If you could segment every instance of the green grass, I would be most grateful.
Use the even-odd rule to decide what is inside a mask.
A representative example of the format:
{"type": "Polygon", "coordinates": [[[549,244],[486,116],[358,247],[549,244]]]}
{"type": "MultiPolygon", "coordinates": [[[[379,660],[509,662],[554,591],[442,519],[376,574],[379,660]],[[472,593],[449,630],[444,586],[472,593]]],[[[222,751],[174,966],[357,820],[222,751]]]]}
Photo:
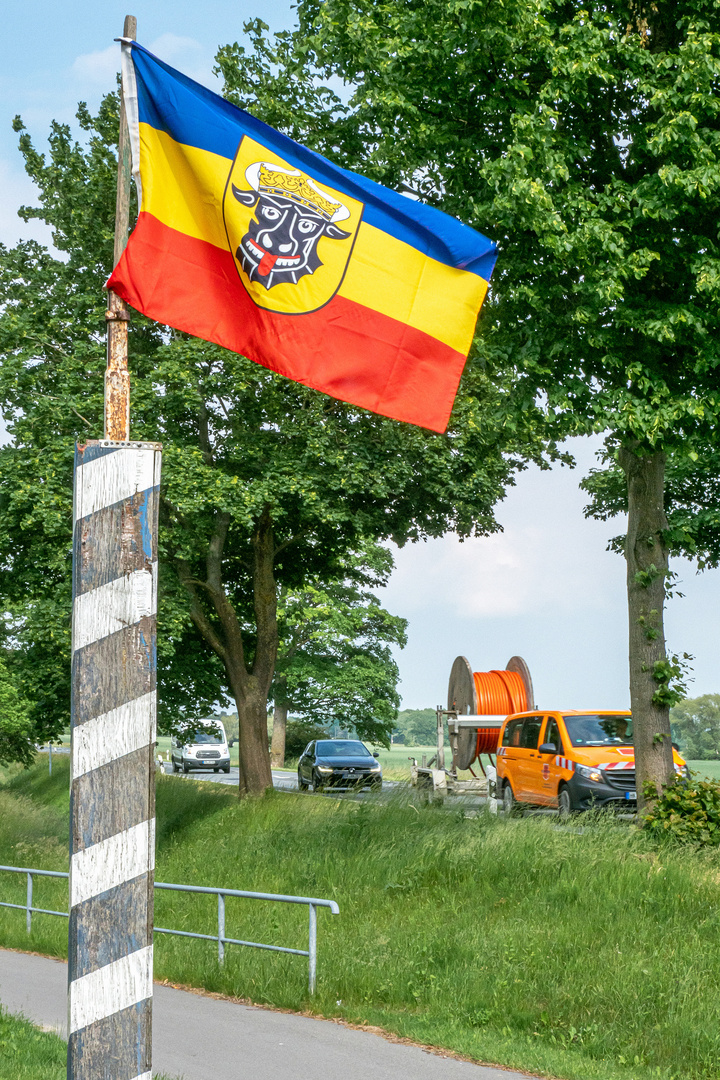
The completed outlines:
{"type": "MultiPolygon", "coordinates": [[[[709,1080],[717,1077],[720,1054],[720,854],[671,848],[654,850],[645,836],[613,821],[583,819],[584,830],[558,828],[552,819],[469,818],[412,803],[406,796],[382,805],[277,793],[241,804],[227,787],[158,778],[158,880],[330,897],[340,904],[340,916],[319,913],[319,979],[316,999],[308,999],[304,959],[230,947],[222,970],[212,944],[157,936],[156,977],[278,1006],[379,1025],[402,1036],[487,1061],[573,1080],[709,1080]]],[[[67,761],[58,762],[51,781],[42,765],[27,772],[10,771],[0,792],[0,862],[63,869],[67,866],[67,761]]],[[[306,942],[306,909],[229,899],[226,930],[230,936],[303,948],[306,942]]],[[[25,934],[23,913],[0,910],[0,943],[62,956],[66,953],[67,922],[35,915],[31,940],[25,934]]],[[[157,892],[156,925],[212,933],[217,923],[213,899],[157,892]]],[[[37,881],[36,903],[61,909],[67,902],[66,884],[37,881]]],[[[23,903],[25,884],[1,875],[0,896],[23,903]]]]}
{"type": "Polygon", "coordinates": [[[720,761],[706,760],[689,760],[688,764],[692,772],[703,778],[720,779],[720,761]]]}
{"type": "MultiPolygon", "coordinates": [[[[0,1007],[0,1080],[66,1080],[67,1042],[53,1032],[45,1031],[19,1016],[12,1015],[0,1007]]],[[[170,1080],[170,1078],[155,1074],[156,1080],[170,1080]]]]}
{"type": "Polygon", "coordinates": [[[0,1080],[64,1080],[66,1073],[66,1061],[67,1043],[54,1033],[43,1031],[21,1018],[0,1010],[0,1080]]]}

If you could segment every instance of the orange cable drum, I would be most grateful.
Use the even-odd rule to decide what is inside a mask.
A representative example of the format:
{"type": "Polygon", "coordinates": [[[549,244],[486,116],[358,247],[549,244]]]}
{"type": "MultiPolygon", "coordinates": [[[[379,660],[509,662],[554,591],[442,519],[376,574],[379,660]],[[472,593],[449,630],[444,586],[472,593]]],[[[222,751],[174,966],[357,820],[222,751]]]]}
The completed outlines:
{"type": "MultiPolygon", "coordinates": [[[[526,711],[527,707],[527,692],[522,677],[517,672],[505,670],[495,670],[488,672],[477,672],[473,673],[478,705],[478,715],[503,715],[526,711]]],[[[497,747],[498,733],[496,728],[479,728],[477,734],[476,755],[494,753],[497,747]]]]}

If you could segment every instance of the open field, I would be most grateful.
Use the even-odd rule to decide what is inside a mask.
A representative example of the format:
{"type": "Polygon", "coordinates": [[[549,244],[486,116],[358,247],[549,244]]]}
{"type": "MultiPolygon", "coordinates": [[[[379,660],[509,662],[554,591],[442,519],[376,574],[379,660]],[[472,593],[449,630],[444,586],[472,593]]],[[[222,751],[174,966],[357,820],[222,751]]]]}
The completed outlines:
{"type": "MultiPolygon", "coordinates": [[[[451,1049],[470,1057],[575,1080],[709,1080],[717,1077],[720,1057],[720,941],[720,854],[668,848],[656,850],[635,830],[610,821],[583,819],[584,830],[558,828],[552,819],[499,820],[484,814],[472,819],[414,804],[405,796],[384,805],[278,794],[241,803],[224,787],[158,777],[158,880],[328,897],[339,902],[340,916],[319,913],[319,993],[310,1003],[304,959],[228,947],[226,966],[220,969],[213,944],[163,937],[156,938],[157,977],[284,1007],[375,1024],[418,1041],[451,1049]]],[[[9,769],[0,792],[0,862],[64,870],[67,865],[68,761],[59,758],[51,780],[41,765],[25,773],[9,769]]],[[[306,941],[306,910],[247,901],[228,901],[227,930],[231,936],[303,948],[306,941]]],[[[35,915],[32,939],[27,938],[23,913],[0,911],[0,944],[65,956],[67,922],[35,915]]],[[[217,913],[212,899],[161,893],[156,896],[156,925],[213,933],[217,913]]],[[[65,883],[36,882],[36,904],[62,909],[68,903],[65,883]]],[[[1,899],[24,902],[25,882],[0,875],[1,899]]]]}
{"type": "Polygon", "coordinates": [[[702,761],[697,761],[689,760],[688,763],[692,772],[703,778],[720,779],[720,761],[714,761],[710,760],[702,761]]]}

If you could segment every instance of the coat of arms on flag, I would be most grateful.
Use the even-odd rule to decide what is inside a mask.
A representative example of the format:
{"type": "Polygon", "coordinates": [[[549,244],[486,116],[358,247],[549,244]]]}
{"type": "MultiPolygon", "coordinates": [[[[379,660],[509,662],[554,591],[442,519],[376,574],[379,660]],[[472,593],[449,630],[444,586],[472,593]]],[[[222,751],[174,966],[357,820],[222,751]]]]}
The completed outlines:
{"type": "Polygon", "coordinates": [[[232,166],[224,194],[223,215],[228,241],[242,282],[257,305],[270,311],[299,314],[320,309],[334,296],[342,282],[362,216],[363,204],[318,182],[308,174],[273,155],[251,138],[243,136],[232,166]]]}

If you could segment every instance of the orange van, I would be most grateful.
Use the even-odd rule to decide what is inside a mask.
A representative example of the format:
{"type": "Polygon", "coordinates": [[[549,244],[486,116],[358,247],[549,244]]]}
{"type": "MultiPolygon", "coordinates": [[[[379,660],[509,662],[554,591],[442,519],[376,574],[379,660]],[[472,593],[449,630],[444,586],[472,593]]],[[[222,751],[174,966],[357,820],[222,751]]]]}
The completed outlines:
{"type": "MultiPolygon", "coordinates": [[[[627,712],[536,711],[507,716],[500,731],[496,762],[498,799],[502,799],[505,810],[511,813],[516,802],[558,808],[562,815],[587,808],[622,804],[634,809],[637,801],[631,713],[627,712]]],[[[674,748],[675,772],[689,778],[689,768],[674,748]]]]}

